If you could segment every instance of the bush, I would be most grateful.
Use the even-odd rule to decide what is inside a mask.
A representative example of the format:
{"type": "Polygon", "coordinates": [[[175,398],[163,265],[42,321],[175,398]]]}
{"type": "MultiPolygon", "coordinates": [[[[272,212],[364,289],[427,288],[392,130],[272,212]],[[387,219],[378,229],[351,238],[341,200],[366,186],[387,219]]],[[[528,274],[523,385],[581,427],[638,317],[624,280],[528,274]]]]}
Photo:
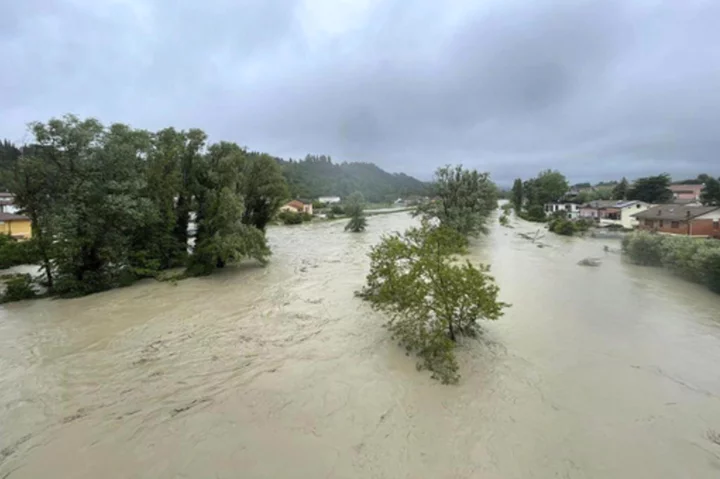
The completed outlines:
{"type": "Polygon", "coordinates": [[[503,226],[508,226],[509,224],[509,218],[506,212],[499,217],[499,223],[503,226]]]}
{"type": "Polygon", "coordinates": [[[550,231],[560,235],[571,236],[575,234],[577,230],[574,223],[567,219],[561,217],[557,217],[550,221],[549,226],[550,231]]]}
{"type": "Polygon", "coordinates": [[[340,216],[345,214],[345,210],[344,210],[343,206],[342,206],[338,204],[333,204],[331,207],[331,212],[333,215],[340,216]]]}
{"type": "Polygon", "coordinates": [[[28,274],[18,274],[12,276],[5,280],[6,289],[0,298],[0,302],[4,303],[8,302],[19,301],[36,297],[38,295],[33,287],[33,282],[32,277],[28,274]]]}
{"type": "Polygon", "coordinates": [[[539,205],[532,205],[527,210],[519,212],[518,216],[527,221],[536,222],[543,222],[547,221],[547,217],[545,212],[543,206],[539,205]]]}
{"type": "Polygon", "coordinates": [[[624,237],[622,243],[624,252],[631,261],[637,264],[649,266],[662,266],[685,279],[706,285],[712,291],[720,294],[720,241],[709,239],[702,239],[685,236],[668,236],[645,232],[638,232],[624,237]]]}
{"type": "Polygon", "coordinates": [[[284,225],[294,225],[303,223],[303,215],[299,213],[288,211],[282,211],[278,214],[278,218],[284,225]]]}
{"type": "Polygon", "coordinates": [[[302,222],[308,222],[312,220],[312,215],[306,212],[304,212],[300,214],[302,222]]]}
{"type": "Polygon", "coordinates": [[[23,264],[37,264],[40,260],[35,241],[31,240],[23,241],[19,241],[7,235],[0,234],[0,269],[4,269],[23,264]]]}

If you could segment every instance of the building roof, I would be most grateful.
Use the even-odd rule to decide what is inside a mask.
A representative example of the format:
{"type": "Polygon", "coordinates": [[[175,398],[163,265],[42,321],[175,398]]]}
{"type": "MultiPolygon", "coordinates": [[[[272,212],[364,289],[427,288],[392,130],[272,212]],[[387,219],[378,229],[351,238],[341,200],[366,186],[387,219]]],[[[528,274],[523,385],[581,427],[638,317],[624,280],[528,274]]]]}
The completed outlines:
{"type": "Polygon", "coordinates": [[[673,184],[669,186],[670,190],[676,193],[685,192],[690,192],[695,193],[704,189],[704,184],[673,184]]]}
{"type": "Polygon", "coordinates": [[[651,218],[674,220],[685,220],[694,218],[705,214],[720,208],[716,206],[690,206],[671,204],[665,204],[656,206],[631,216],[641,219],[653,219],[651,218]]]}
{"type": "Polygon", "coordinates": [[[13,193],[7,192],[0,192],[0,198],[14,198],[15,195],[13,193]]]}
{"type": "Polygon", "coordinates": [[[305,205],[304,204],[304,203],[298,200],[293,200],[284,205],[287,206],[292,207],[296,209],[303,209],[305,205]]]}
{"type": "Polygon", "coordinates": [[[622,201],[612,200],[596,200],[585,204],[581,207],[588,208],[599,209],[601,208],[620,207],[619,204],[626,203],[622,201]]]}
{"type": "Polygon", "coordinates": [[[29,218],[25,216],[16,214],[6,213],[0,212],[0,221],[4,221],[23,220],[29,220],[29,218]]]}

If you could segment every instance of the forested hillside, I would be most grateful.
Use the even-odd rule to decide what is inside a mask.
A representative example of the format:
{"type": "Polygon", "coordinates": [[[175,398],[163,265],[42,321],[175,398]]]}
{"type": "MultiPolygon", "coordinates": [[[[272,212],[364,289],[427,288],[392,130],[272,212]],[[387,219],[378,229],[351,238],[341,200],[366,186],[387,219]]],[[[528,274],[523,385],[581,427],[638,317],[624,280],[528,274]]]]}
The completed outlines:
{"type": "Polygon", "coordinates": [[[391,174],[370,163],[348,163],[334,164],[329,156],[321,155],[307,155],[304,160],[278,160],[281,165],[292,196],[311,199],[321,196],[337,196],[346,197],[356,191],[361,192],[366,199],[371,202],[390,201],[410,195],[422,195],[426,193],[426,184],[414,178],[404,174],[391,174]]]}

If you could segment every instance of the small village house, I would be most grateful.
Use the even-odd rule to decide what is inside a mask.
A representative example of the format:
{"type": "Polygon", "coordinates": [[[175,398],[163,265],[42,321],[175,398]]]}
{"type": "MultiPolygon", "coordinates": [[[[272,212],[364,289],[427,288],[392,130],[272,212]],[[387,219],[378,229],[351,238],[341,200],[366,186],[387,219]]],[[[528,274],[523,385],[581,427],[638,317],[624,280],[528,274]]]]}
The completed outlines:
{"type": "Polygon", "coordinates": [[[15,203],[15,198],[13,194],[8,192],[0,192],[0,212],[4,213],[8,213],[15,214],[19,212],[19,207],[15,203]]]}
{"type": "Polygon", "coordinates": [[[720,206],[684,206],[672,204],[668,205],[658,205],[634,216],[639,220],[639,228],[645,230],[668,234],[687,235],[691,236],[720,238],[720,206]]]}
{"type": "Polygon", "coordinates": [[[560,212],[564,213],[565,217],[569,219],[575,219],[579,217],[580,205],[573,203],[549,203],[544,205],[544,210],[547,216],[552,215],[560,212]]]}
{"type": "Polygon", "coordinates": [[[699,200],[705,185],[701,184],[691,184],[683,185],[679,184],[669,185],[669,189],[673,192],[673,198],[677,200],[699,200]]]}
{"type": "Polygon", "coordinates": [[[306,213],[312,215],[313,213],[313,208],[311,203],[304,203],[299,200],[293,200],[280,207],[280,211],[286,211],[298,213],[306,213]]]}
{"type": "Polygon", "coordinates": [[[318,202],[325,204],[336,204],[341,202],[341,198],[338,196],[322,196],[318,198],[318,202]]]}
{"type": "Polygon", "coordinates": [[[651,207],[651,205],[645,202],[634,200],[630,201],[621,201],[616,203],[613,208],[614,213],[612,218],[608,217],[600,217],[600,225],[616,225],[621,226],[626,229],[635,229],[639,224],[639,222],[635,215],[638,213],[645,211],[651,207]]]}
{"type": "Polygon", "coordinates": [[[620,210],[617,206],[619,202],[615,200],[596,200],[582,205],[579,209],[579,217],[584,218],[593,219],[597,221],[601,219],[620,220],[620,210]]]}
{"type": "Polygon", "coordinates": [[[17,239],[29,239],[32,235],[31,221],[28,217],[21,215],[9,213],[4,213],[0,212],[0,233],[5,234],[17,239]]]}

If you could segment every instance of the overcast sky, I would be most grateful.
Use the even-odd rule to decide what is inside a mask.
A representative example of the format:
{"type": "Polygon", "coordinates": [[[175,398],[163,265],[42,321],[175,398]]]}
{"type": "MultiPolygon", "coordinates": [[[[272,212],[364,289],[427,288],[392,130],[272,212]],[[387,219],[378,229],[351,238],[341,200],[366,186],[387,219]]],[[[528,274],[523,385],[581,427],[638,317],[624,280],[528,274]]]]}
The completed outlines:
{"type": "Polygon", "coordinates": [[[330,154],[336,161],[371,161],[390,171],[404,171],[426,180],[439,164],[458,163],[488,171],[502,184],[516,176],[529,177],[544,168],[558,168],[574,181],[629,177],[665,171],[681,177],[704,172],[720,174],[720,1],[714,0],[523,0],[5,0],[0,2],[0,136],[16,141],[26,140],[25,123],[70,112],[149,129],[202,127],[213,140],[229,140],[283,157],[300,157],[309,152],[330,154]]]}

